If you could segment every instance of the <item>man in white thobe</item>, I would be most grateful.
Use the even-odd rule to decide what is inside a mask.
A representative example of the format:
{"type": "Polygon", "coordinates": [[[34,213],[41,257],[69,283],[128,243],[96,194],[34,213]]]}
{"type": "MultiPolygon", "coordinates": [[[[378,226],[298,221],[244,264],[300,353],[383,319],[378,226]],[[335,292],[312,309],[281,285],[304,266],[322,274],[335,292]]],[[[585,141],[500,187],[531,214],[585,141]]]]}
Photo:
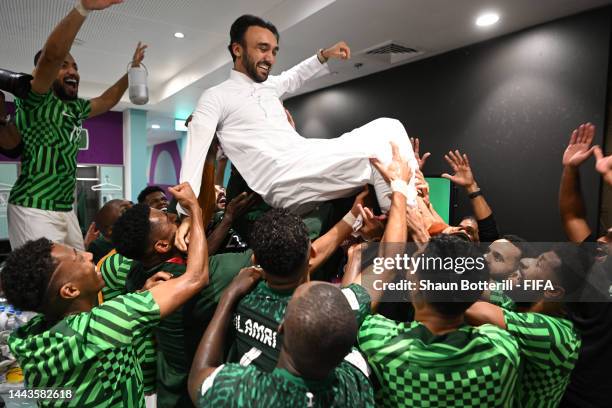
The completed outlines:
{"type": "MultiPolygon", "coordinates": [[[[190,123],[180,180],[189,182],[195,192],[199,193],[205,157],[215,134],[226,154],[251,189],[260,195],[269,205],[303,212],[309,204],[353,195],[367,184],[373,184],[382,211],[389,210],[391,189],[368,159],[376,157],[385,165],[391,162],[390,140],[399,145],[400,154],[409,162],[415,175],[417,164],[406,132],[399,120],[380,118],[335,139],[308,139],[299,135],[289,122],[279,98],[298,89],[309,79],[328,71],[327,60],[331,58],[350,59],[350,49],[343,41],[318,53],[277,76],[268,76],[278,52],[278,32],[273,25],[254,16],[245,15],[235,20],[230,32],[231,39],[229,49],[234,60],[234,67],[228,80],[205,91],[200,98],[190,123]]],[[[408,202],[413,206],[416,196],[413,177],[408,187],[408,202]]]]}

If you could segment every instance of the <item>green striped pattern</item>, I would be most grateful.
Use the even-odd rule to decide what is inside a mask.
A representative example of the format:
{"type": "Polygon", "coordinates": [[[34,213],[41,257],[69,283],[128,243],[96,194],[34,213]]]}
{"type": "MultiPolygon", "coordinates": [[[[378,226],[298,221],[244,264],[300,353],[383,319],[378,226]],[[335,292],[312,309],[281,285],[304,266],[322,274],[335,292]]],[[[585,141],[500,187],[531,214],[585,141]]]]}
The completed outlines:
{"type": "Polygon", "coordinates": [[[216,374],[212,386],[205,391],[204,395],[200,395],[197,407],[232,407],[237,408],[246,407],[287,408],[301,407],[342,408],[365,408],[374,407],[372,388],[366,376],[360,371],[349,363],[343,361],[330,375],[325,381],[308,381],[292,375],[286,370],[277,368],[271,373],[261,371],[252,365],[246,367],[236,364],[225,364],[216,374]]]}
{"type": "Polygon", "coordinates": [[[9,342],[10,349],[23,369],[28,388],[71,388],[75,397],[70,400],[40,400],[42,407],[75,407],[82,408],[105,407],[144,407],[143,378],[133,340],[144,330],[150,328],[159,322],[159,308],[149,291],[120,296],[87,312],[68,316],[52,327],[48,329],[43,315],[38,315],[11,335],[9,342]]]}
{"type": "Polygon", "coordinates": [[[480,327],[463,326],[455,331],[439,336],[434,335],[420,322],[398,323],[379,315],[373,315],[366,318],[359,331],[358,342],[381,386],[376,396],[377,407],[508,407],[512,405],[519,367],[519,353],[517,343],[508,332],[491,325],[484,325],[480,327]]]}
{"type": "Polygon", "coordinates": [[[20,131],[24,144],[24,148],[21,158],[21,174],[11,190],[9,202],[15,205],[53,211],[71,211],[74,199],[74,192],[76,180],[76,159],[83,120],[87,118],[91,109],[89,101],[78,99],[71,101],[62,101],[50,91],[42,96],[31,91],[25,99],[16,98],[16,124],[20,131]]]}
{"type": "Polygon", "coordinates": [[[569,382],[570,376],[578,358],[581,342],[573,325],[569,320],[544,315],[536,313],[517,313],[509,311],[504,311],[504,316],[508,331],[516,338],[519,345],[523,367],[522,374],[517,387],[517,406],[524,407],[557,407],[569,382]]]}
{"type": "Polygon", "coordinates": [[[109,256],[101,263],[100,272],[105,283],[105,287],[102,289],[102,293],[104,301],[109,301],[116,297],[127,293],[125,286],[127,276],[132,266],[133,262],[132,260],[117,253],[109,256]]]}
{"type": "MultiPolygon", "coordinates": [[[[106,302],[127,293],[125,286],[127,276],[133,264],[133,260],[125,257],[117,253],[107,256],[99,268],[106,286],[102,289],[103,299],[106,302]]],[[[155,392],[156,386],[156,351],[154,335],[152,329],[145,329],[141,334],[135,337],[134,341],[143,374],[144,394],[150,394],[155,392]]]]}
{"type": "Polygon", "coordinates": [[[490,295],[489,302],[502,308],[512,311],[516,311],[516,303],[507,295],[506,295],[504,291],[495,289],[490,291],[490,295]]]}

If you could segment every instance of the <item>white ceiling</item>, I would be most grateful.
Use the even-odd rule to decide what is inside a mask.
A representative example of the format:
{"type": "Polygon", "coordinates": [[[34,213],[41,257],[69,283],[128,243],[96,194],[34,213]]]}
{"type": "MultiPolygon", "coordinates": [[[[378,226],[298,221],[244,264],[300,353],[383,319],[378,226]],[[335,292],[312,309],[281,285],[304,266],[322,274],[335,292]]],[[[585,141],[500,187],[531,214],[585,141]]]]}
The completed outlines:
{"type": "MultiPolygon", "coordinates": [[[[335,74],[311,81],[301,92],[307,92],[401,65],[380,62],[365,56],[364,51],[390,40],[421,50],[423,54],[413,60],[424,58],[578,12],[612,3],[612,0],[321,0],[234,0],[214,1],[192,0],[126,0],[121,4],[101,12],[92,13],[77,37],[82,43],[73,47],[72,53],[77,61],[81,75],[80,95],[87,98],[97,96],[123,74],[137,42],[141,40],[149,45],[145,61],[149,71],[150,104],[140,108],[149,109],[148,122],[161,124],[161,130],[149,130],[149,143],[176,138],[172,117],[187,117],[203,90],[224,80],[231,68],[231,59],[226,49],[229,38],[229,28],[234,19],[245,13],[256,14],[272,21],[281,32],[280,51],[273,73],[288,68],[322,48],[343,39],[353,49],[353,58],[350,62],[333,63],[331,67],[335,74]],[[489,10],[498,12],[502,18],[497,25],[486,28],[475,27],[474,20],[478,14],[489,10]],[[185,39],[177,39],[172,35],[178,31],[185,33],[185,39]],[[359,68],[354,68],[356,63],[364,64],[359,68]]],[[[32,68],[34,54],[43,44],[48,34],[74,4],[74,0],[0,0],[0,67],[28,73],[32,68]]],[[[130,106],[127,94],[116,110],[122,110],[130,106]]]]}

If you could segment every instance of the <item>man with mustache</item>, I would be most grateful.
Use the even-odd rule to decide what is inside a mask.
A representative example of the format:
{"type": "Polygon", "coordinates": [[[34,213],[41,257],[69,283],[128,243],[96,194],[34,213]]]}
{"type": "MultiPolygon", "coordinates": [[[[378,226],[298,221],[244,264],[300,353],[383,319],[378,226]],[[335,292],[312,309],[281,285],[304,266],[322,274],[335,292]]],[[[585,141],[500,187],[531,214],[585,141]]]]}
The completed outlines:
{"type": "MultiPolygon", "coordinates": [[[[105,113],[118,103],[128,86],[127,74],[123,76],[101,95],[88,101],[77,97],[80,78],[77,64],[69,51],[80,28],[91,11],[105,9],[123,0],[81,0],[55,28],[48,38],[43,49],[35,57],[35,69],[31,83],[31,90],[26,98],[16,98],[16,124],[24,144],[21,159],[21,174],[11,190],[8,208],[9,239],[12,248],[16,249],[29,240],[45,237],[55,242],[66,244],[80,250],[84,249],[83,239],[73,207],[76,178],[76,161],[83,120],[105,113]]],[[[140,66],[146,46],[139,43],[132,59],[132,66],[140,66]]]]}
{"type": "MultiPolygon", "coordinates": [[[[275,25],[251,15],[242,15],[231,26],[229,50],[235,64],[228,80],[204,92],[198,103],[190,123],[181,176],[182,181],[188,180],[198,194],[200,187],[203,165],[209,146],[216,135],[225,153],[253,191],[261,195],[265,202],[273,207],[287,208],[303,214],[312,208],[313,203],[354,195],[364,184],[373,183],[382,211],[388,211],[390,204],[390,188],[379,173],[374,169],[368,159],[376,156],[385,165],[392,161],[387,141],[393,141],[398,145],[402,156],[409,161],[415,175],[417,164],[405,130],[399,121],[382,117],[335,139],[307,139],[300,136],[288,121],[280,99],[285,93],[297,91],[307,80],[327,71],[327,60],[333,58],[347,60],[350,56],[350,48],[343,41],[321,51],[280,75],[269,75],[277,57],[279,35],[275,25]]],[[[407,201],[413,205],[416,197],[413,177],[405,188],[407,201]]]]}

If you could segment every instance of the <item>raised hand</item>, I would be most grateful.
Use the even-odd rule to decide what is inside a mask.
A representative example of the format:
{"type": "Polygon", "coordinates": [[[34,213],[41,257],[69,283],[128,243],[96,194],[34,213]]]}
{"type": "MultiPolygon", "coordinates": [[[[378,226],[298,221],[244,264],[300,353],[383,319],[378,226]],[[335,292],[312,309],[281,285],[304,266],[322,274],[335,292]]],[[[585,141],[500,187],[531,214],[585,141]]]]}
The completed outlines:
{"type": "Polygon", "coordinates": [[[83,7],[87,10],[102,10],[107,8],[113,5],[122,3],[124,1],[122,0],[81,0],[81,3],[83,7]]]}
{"type": "Polygon", "coordinates": [[[593,140],[595,131],[595,126],[590,123],[580,124],[580,126],[572,132],[569,143],[563,155],[562,162],[563,166],[577,167],[581,165],[593,152],[594,147],[590,147],[593,140]]]}
{"type": "Polygon", "coordinates": [[[440,175],[444,178],[451,180],[455,184],[468,188],[474,185],[475,181],[470,165],[468,157],[466,154],[461,154],[459,150],[455,150],[455,152],[451,151],[444,156],[445,159],[452,169],[454,173],[453,175],[446,173],[440,175]]]}
{"type": "Polygon", "coordinates": [[[596,160],[596,164],[595,168],[603,177],[606,183],[612,186],[612,155],[608,156],[604,156],[602,151],[599,146],[595,146],[593,150],[596,160]]]}
{"type": "Polygon", "coordinates": [[[239,217],[247,211],[253,205],[257,202],[258,198],[254,193],[249,193],[243,192],[237,196],[232,199],[226,207],[224,217],[230,217],[232,220],[239,217]]]}
{"type": "Polygon", "coordinates": [[[154,274],[154,275],[147,279],[144,285],[141,290],[146,291],[166,281],[172,279],[173,275],[167,272],[161,271],[154,274]]]}
{"type": "Polygon", "coordinates": [[[412,138],[411,136],[410,140],[414,153],[416,159],[418,164],[419,169],[422,169],[427,159],[431,154],[432,153],[428,152],[424,153],[422,157],[420,155],[420,142],[419,138],[412,138]]]}
{"type": "Polygon", "coordinates": [[[197,204],[197,199],[189,183],[185,182],[178,185],[169,188],[170,193],[175,197],[181,206],[185,207],[189,207],[189,205],[197,204]]]}
{"type": "Polygon", "coordinates": [[[138,43],[132,59],[132,67],[139,67],[145,55],[145,51],[148,46],[145,44],[143,44],[139,41],[138,43]]]}
{"type": "Polygon", "coordinates": [[[349,46],[343,41],[341,41],[326,49],[321,52],[322,56],[326,59],[333,58],[346,60],[351,58],[351,52],[349,46]]]}
{"type": "Polygon", "coordinates": [[[262,269],[255,267],[249,267],[245,268],[242,268],[236,277],[234,277],[232,281],[225,291],[223,296],[228,297],[232,299],[241,298],[252,290],[262,276],[262,269]]]}
{"type": "Polygon", "coordinates": [[[99,237],[100,233],[100,232],[97,228],[95,222],[92,222],[89,227],[85,235],[84,240],[84,247],[86,248],[95,240],[99,237]]]}
{"type": "Polygon", "coordinates": [[[392,150],[392,162],[385,168],[378,158],[371,158],[370,161],[375,168],[379,171],[385,180],[389,183],[394,180],[401,180],[408,182],[412,175],[412,171],[408,164],[401,156],[399,152],[399,148],[394,142],[390,142],[392,150]]]}
{"type": "Polygon", "coordinates": [[[385,216],[375,216],[372,211],[368,208],[358,204],[357,206],[359,213],[362,217],[363,222],[362,227],[358,230],[359,235],[367,241],[370,241],[375,239],[379,239],[383,236],[385,227],[382,221],[385,216]]]}

